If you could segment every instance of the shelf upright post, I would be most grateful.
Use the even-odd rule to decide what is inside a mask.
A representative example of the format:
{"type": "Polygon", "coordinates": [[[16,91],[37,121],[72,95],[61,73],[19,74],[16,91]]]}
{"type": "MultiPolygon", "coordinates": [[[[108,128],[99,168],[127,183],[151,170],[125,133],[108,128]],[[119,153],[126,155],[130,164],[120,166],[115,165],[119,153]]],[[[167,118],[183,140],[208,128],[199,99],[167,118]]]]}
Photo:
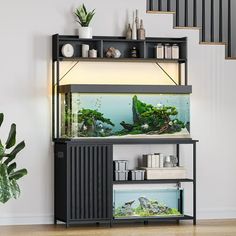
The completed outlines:
{"type": "Polygon", "coordinates": [[[54,139],[59,137],[59,127],[58,129],[59,123],[59,35],[57,34],[52,36],[52,46],[53,44],[52,51],[52,59],[53,57],[52,64],[52,137],[53,141],[54,139]],[[55,121],[58,124],[56,125],[55,126],[55,121]]]}
{"type": "Polygon", "coordinates": [[[193,221],[193,224],[196,225],[196,142],[193,142],[193,219],[194,217],[193,221]]]}
{"type": "Polygon", "coordinates": [[[188,58],[187,60],[188,56],[188,47],[187,38],[184,39],[186,39],[185,46],[186,53],[185,58],[186,56],[185,60],[185,64],[184,62],[185,68],[185,84],[187,87],[188,83],[188,58]]]}
{"type": "Polygon", "coordinates": [[[57,70],[56,81],[56,137],[59,138],[59,92],[60,74],[59,58],[57,58],[56,65],[57,70]]]}

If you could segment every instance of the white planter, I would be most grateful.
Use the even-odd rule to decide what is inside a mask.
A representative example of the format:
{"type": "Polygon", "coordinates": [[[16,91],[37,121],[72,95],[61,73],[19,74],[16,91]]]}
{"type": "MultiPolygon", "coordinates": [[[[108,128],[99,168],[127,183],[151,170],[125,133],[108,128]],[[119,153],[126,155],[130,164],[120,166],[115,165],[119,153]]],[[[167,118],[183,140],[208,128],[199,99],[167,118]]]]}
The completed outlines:
{"type": "Polygon", "coordinates": [[[92,38],[92,28],[90,27],[79,27],[79,38],[92,38]]]}

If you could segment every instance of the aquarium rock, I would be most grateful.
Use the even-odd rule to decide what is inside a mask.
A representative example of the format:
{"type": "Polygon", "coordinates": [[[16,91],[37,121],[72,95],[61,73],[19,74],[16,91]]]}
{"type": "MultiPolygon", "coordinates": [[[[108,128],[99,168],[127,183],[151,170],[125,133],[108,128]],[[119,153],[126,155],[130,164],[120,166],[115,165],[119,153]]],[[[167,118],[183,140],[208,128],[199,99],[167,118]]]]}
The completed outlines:
{"type": "Polygon", "coordinates": [[[168,214],[168,212],[172,209],[168,207],[159,203],[157,202],[159,201],[152,201],[148,199],[145,197],[139,197],[138,199],[140,203],[141,208],[146,211],[148,211],[150,215],[164,214],[168,214]]]}
{"type": "Polygon", "coordinates": [[[133,215],[134,211],[133,207],[132,209],[132,204],[136,201],[134,200],[127,202],[122,206],[120,210],[119,215],[124,216],[129,216],[133,215]]]}

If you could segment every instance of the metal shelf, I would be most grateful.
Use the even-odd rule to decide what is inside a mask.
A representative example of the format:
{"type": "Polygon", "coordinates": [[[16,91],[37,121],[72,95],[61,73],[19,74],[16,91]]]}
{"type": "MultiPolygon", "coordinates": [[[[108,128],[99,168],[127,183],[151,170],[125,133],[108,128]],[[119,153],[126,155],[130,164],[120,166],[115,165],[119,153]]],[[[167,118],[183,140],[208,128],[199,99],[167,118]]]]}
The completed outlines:
{"type": "Polygon", "coordinates": [[[162,216],[158,217],[125,217],[115,218],[114,217],[113,222],[117,222],[121,223],[122,222],[124,223],[128,221],[132,221],[136,222],[141,221],[159,221],[176,220],[192,220],[195,218],[192,216],[186,215],[182,215],[180,216],[175,216],[163,217],[165,216],[161,217],[162,216]]]}
{"type": "Polygon", "coordinates": [[[95,144],[93,143],[100,144],[120,144],[127,145],[132,144],[136,145],[141,144],[194,144],[198,142],[198,140],[194,140],[190,138],[161,138],[141,138],[128,138],[81,138],[69,139],[61,138],[57,138],[52,141],[59,143],[64,143],[68,142],[71,143],[90,144],[95,144]]]}
{"type": "Polygon", "coordinates": [[[121,185],[128,184],[164,184],[186,182],[194,182],[194,180],[192,179],[158,179],[156,180],[135,180],[119,181],[113,181],[113,185],[117,184],[121,185]]]}
{"type": "Polygon", "coordinates": [[[59,57],[59,60],[62,61],[69,61],[94,62],[132,62],[139,63],[137,62],[146,63],[184,63],[188,60],[184,59],[164,59],[146,58],[89,58],[75,57],[67,58],[63,57],[59,57]]]}

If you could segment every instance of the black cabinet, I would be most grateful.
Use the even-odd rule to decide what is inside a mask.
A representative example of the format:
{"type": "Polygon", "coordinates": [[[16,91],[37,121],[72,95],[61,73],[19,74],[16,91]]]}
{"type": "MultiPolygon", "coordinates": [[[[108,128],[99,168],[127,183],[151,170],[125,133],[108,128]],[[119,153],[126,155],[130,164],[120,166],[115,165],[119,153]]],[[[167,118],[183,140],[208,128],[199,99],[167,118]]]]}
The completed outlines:
{"type": "Polygon", "coordinates": [[[93,222],[110,220],[112,217],[112,145],[104,145],[100,144],[88,145],[75,142],[56,142],[55,145],[55,220],[60,220],[67,223],[67,225],[75,223],[95,221],[93,222]]]}
{"type": "MultiPolygon", "coordinates": [[[[55,196],[54,194],[55,207],[54,211],[55,217],[55,222],[60,221],[65,222],[67,226],[75,224],[93,223],[102,222],[110,224],[122,222],[128,222],[135,221],[140,222],[169,220],[167,221],[193,220],[193,223],[196,224],[196,146],[197,140],[187,139],[164,139],[138,140],[130,139],[129,141],[124,139],[101,140],[101,142],[95,139],[81,140],[55,140],[55,196]],[[113,181],[113,168],[112,164],[113,158],[113,144],[125,145],[130,144],[136,145],[143,144],[163,144],[176,146],[176,156],[180,159],[179,153],[180,145],[188,144],[192,146],[193,170],[192,177],[184,179],[158,179],[154,180],[126,181],[113,181]],[[177,184],[180,188],[182,183],[191,183],[193,196],[192,215],[188,215],[184,214],[180,216],[150,217],[123,219],[118,219],[113,217],[113,191],[114,185],[139,184],[157,184],[161,185],[170,184],[177,184]]],[[[182,209],[182,200],[179,207],[182,209]]]]}

